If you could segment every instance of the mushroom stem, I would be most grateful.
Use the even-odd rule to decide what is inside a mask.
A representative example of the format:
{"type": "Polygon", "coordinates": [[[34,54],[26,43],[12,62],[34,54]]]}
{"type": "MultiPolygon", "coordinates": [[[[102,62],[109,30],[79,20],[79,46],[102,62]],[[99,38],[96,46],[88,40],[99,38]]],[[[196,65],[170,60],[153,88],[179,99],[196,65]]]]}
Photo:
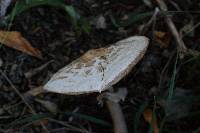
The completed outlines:
{"type": "Polygon", "coordinates": [[[112,101],[108,99],[107,101],[106,99],[106,104],[108,108],[111,115],[114,126],[114,132],[117,133],[128,133],[126,124],[122,110],[119,104],[119,103],[112,101]]]}

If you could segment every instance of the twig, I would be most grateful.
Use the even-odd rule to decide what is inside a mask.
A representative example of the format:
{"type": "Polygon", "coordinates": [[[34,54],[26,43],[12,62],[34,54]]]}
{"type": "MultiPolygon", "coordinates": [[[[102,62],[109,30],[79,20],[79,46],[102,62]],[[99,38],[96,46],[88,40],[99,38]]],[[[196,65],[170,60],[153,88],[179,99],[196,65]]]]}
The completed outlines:
{"type": "Polygon", "coordinates": [[[43,90],[43,86],[39,86],[34,88],[30,90],[29,90],[22,95],[25,97],[36,96],[40,94],[45,93],[44,88],[43,90]]]}
{"type": "Polygon", "coordinates": [[[53,60],[51,60],[46,63],[30,71],[25,73],[25,77],[28,78],[30,78],[35,75],[39,73],[40,72],[50,64],[55,61],[53,60]]]}
{"type": "MultiPolygon", "coordinates": [[[[187,48],[184,43],[178,32],[178,31],[175,25],[170,17],[166,15],[165,18],[165,20],[168,26],[171,31],[171,32],[174,37],[176,41],[178,46],[178,50],[182,53],[186,53],[187,52],[187,48]]],[[[156,0],[161,10],[162,11],[167,12],[168,10],[168,9],[164,1],[162,0],[156,0]]]]}
{"type": "Polygon", "coordinates": [[[192,27],[192,28],[183,35],[182,34],[182,38],[186,36],[188,34],[194,30],[198,27],[200,26],[200,22],[196,24],[192,27]]]}
{"type": "MultiPolygon", "coordinates": [[[[30,110],[32,114],[36,115],[37,114],[31,106],[31,105],[28,104],[25,99],[23,95],[21,95],[21,94],[11,81],[4,73],[1,69],[0,71],[1,75],[5,78],[12,88],[16,93],[22,100],[25,104],[30,110]]],[[[40,123],[42,127],[45,131],[45,132],[49,133],[49,131],[48,130],[42,122],[40,122],[40,123]]]]}
{"type": "Polygon", "coordinates": [[[61,121],[51,118],[47,118],[47,120],[51,121],[64,126],[68,128],[69,130],[70,132],[70,130],[73,131],[79,132],[82,133],[89,133],[86,129],[82,129],[74,126],[66,123],[66,122],[61,121]]]}
{"type": "Polygon", "coordinates": [[[173,1],[174,0],[169,0],[170,3],[179,11],[181,11],[181,9],[178,4],[173,1]]]}
{"type": "Polygon", "coordinates": [[[144,26],[140,33],[141,35],[145,35],[144,34],[148,29],[155,20],[156,22],[156,18],[159,12],[159,9],[156,7],[154,11],[154,13],[150,19],[144,26]]]}
{"type": "Polygon", "coordinates": [[[164,81],[163,82],[164,79],[164,75],[165,77],[167,72],[167,68],[168,68],[170,64],[173,59],[174,56],[176,52],[177,51],[173,51],[170,57],[162,70],[160,76],[159,83],[158,87],[160,91],[164,81]]]}

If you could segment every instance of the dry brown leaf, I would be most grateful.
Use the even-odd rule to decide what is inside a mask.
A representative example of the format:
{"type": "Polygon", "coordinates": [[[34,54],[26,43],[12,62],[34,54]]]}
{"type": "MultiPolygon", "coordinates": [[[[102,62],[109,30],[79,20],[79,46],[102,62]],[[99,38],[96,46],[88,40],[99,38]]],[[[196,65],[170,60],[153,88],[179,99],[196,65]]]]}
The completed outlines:
{"type": "Polygon", "coordinates": [[[171,38],[170,33],[166,32],[158,31],[154,31],[154,35],[156,40],[161,46],[160,47],[164,48],[168,48],[169,44],[170,44],[171,38]]]}
{"type": "Polygon", "coordinates": [[[22,35],[20,35],[22,34],[16,31],[0,31],[0,43],[1,43],[7,46],[20,51],[22,52],[38,58],[42,58],[41,52],[37,49],[33,47],[32,46],[22,35]]]}
{"type": "Polygon", "coordinates": [[[145,109],[143,115],[144,118],[146,122],[147,122],[152,126],[154,133],[159,133],[159,130],[156,117],[153,117],[152,119],[153,113],[151,109],[145,109]]]}
{"type": "Polygon", "coordinates": [[[50,122],[49,121],[48,119],[41,119],[39,120],[38,120],[34,122],[33,123],[34,126],[41,126],[41,122],[42,123],[45,125],[46,125],[50,122]]]}

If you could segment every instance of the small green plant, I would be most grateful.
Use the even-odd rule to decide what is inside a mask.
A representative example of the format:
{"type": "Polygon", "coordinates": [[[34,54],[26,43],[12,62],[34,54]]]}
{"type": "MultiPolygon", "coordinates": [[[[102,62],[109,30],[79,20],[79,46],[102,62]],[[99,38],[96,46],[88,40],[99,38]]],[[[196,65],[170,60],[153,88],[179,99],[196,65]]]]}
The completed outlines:
{"type": "Polygon", "coordinates": [[[69,18],[69,20],[78,32],[83,31],[88,34],[90,32],[91,28],[90,26],[82,16],[78,13],[74,7],[70,5],[66,5],[64,2],[64,0],[20,0],[16,2],[16,4],[11,13],[7,18],[8,22],[12,22],[15,17],[25,11],[31,8],[44,5],[50,6],[62,9],[66,12],[69,18]]]}
{"type": "Polygon", "coordinates": [[[140,13],[142,12],[135,12],[137,13],[132,13],[128,14],[128,19],[126,20],[120,20],[116,18],[115,19],[113,15],[110,15],[110,19],[112,23],[115,27],[127,27],[132,25],[145,19],[146,18],[147,18],[153,15],[154,12],[146,12],[140,13]]]}

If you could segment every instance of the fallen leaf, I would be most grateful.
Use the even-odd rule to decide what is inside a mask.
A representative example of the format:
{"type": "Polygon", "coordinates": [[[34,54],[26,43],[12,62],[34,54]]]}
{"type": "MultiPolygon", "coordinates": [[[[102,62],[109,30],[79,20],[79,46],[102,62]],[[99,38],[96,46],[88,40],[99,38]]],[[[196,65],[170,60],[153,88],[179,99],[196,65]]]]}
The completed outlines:
{"type": "Polygon", "coordinates": [[[19,32],[15,31],[0,31],[0,43],[1,43],[7,46],[20,51],[27,54],[38,58],[42,58],[41,52],[37,49],[33,47],[32,46],[19,32]]]}
{"type": "Polygon", "coordinates": [[[42,120],[34,121],[33,124],[35,126],[41,126],[41,122],[42,123],[45,125],[46,125],[50,122],[49,121],[48,119],[40,119],[42,120]]]}
{"type": "Polygon", "coordinates": [[[159,133],[159,130],[156,117],[153,117],[153,113],[151,109],[145,109],[143,115],[144,118],[146,122],[147,122],[152,126],[154,133],[159,133]]]}
{"type": "Polygon", "coordinates": [[[170,44],[171,38],[170,33],[166,32],[159,31],[155,31],[154,33],[155,39],[160,45],[160,47],[164,48],[168,48],[169,44],[170,44]]]}

